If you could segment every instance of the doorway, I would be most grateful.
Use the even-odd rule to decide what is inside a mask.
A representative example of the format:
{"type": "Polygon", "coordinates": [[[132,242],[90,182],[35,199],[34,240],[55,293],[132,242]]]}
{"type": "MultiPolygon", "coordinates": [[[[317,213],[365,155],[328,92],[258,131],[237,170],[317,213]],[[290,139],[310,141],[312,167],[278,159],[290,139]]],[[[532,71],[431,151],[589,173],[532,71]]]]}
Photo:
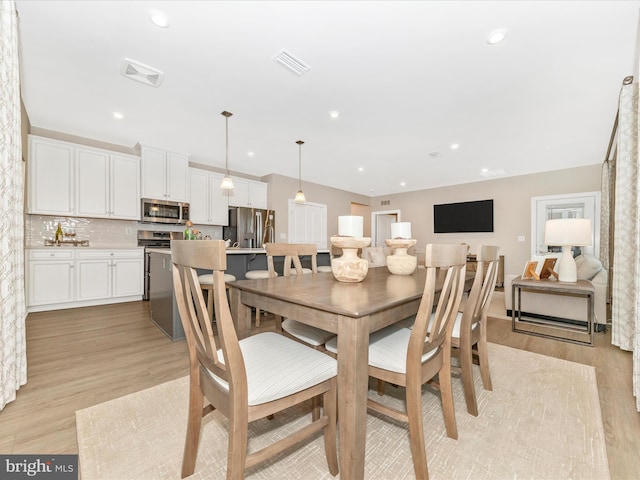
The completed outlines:
{"type": "Polygon", "coordinates": [[[385,240],[391,238],[391,223],[400,222],[401,220],[401,210],[390,210],[388,211],[382,211],[372,212],[371,217],[372,229],[371,227],[372,235],[372,240],[371,245],[375,247],[385,247],[385,240]]]}

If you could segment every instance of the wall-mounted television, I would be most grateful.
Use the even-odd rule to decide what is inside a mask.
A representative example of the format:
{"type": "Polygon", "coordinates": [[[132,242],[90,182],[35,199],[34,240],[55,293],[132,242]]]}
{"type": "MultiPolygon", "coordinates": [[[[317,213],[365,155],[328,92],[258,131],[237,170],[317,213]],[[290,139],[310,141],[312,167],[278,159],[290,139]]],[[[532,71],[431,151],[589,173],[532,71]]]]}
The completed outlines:
{"type": "Polygon", "coordinates": [[[443,204],[434,204],[434,233],[490,232],[494,232],[493,199],[487,200],[443,204]]]}

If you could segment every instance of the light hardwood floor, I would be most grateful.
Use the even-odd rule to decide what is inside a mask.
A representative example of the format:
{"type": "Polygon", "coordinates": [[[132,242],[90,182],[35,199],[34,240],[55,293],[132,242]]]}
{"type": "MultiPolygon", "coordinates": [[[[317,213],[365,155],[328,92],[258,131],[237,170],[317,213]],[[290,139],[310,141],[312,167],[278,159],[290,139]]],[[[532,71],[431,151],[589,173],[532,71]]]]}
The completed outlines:
{"type": "MultiPolygon", "coordinates": [[[[187,375],[187,350],[185,341],[171,342],[150,320],[147,301],[122,304],[29,314],[27,321],[28,383],[19,390],[17,400],[7,405],[0,415],[0,453],[35,454],[77,453],[74,411],[187,375]]],[[[489,324],[489,341],[538,353],[594,366],[596,370],[611,476],[613,480],[636,479],[640,470],[640,415],[635,410],[635,402],[632,395],[631,354],[610,346],[610,334],[597,334],[594,348],[511,332],[511,323],[502,314],[500,295],[496,295],[489,324]]],[[[273,319],[266,317],[259,330],[273,329],[273,319]]]]}

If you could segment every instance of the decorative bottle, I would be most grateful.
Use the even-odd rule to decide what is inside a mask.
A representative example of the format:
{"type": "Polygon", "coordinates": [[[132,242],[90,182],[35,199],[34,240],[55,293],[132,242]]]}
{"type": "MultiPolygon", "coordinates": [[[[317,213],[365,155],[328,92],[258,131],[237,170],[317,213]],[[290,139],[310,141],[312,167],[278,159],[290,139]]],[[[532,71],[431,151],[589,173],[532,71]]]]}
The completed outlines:
{"type": "Polygon", "coordinates": [[[60,244],[62,243],[63,239],[63,232],[61,227],[61,223],[58,223],[57,229],[55,233],[55,243],[59,245],[60,244]]]}

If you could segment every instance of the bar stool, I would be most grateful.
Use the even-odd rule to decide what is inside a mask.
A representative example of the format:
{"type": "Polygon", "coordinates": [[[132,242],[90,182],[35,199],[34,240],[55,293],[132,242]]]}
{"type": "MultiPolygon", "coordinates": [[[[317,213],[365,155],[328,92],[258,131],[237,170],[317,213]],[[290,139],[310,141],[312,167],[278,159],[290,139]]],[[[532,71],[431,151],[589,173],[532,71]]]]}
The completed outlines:
{"type": "MultiPolygon", "coordinates": [[[[261,279],[268,278],[271,276],[268,270],[250,270],[245,273],[245,279],[261,279]]],[[[256,327],[260,327],[260,309],[256,307],[256,327]]],[[[276,277],[278,276],[277,272],[274,272],[276,277]]]]}
{"type": "MultiPolygon", "coordinates": [[[[203,274],[198,276],[199,283],[202,290],[207,292],[207,308],[210,314],[213,322],[214,313],[213,308],[213,274],[203,274]]],[[[225,284],[227,282],[236,281],[236,277],[234,275],[225,273],[224,276],[225,284]]],[[[226,286],[227,291],[228,290],[229,286],[226,286]]]]}

